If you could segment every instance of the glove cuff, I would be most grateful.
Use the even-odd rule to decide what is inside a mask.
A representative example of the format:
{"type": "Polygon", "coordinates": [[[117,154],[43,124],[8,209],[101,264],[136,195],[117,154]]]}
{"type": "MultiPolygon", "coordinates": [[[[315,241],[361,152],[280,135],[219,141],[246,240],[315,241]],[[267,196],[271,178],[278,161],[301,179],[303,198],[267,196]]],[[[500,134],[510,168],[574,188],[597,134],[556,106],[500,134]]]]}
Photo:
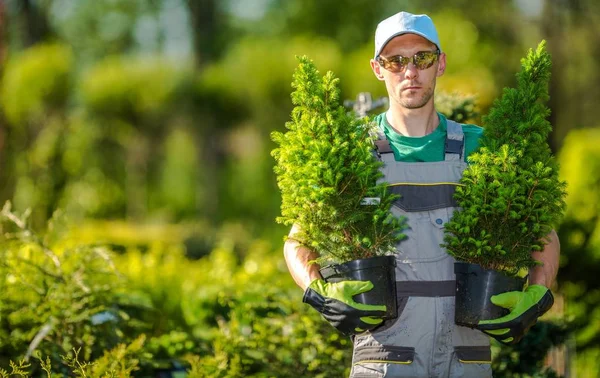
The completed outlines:
{"type": "Polygon", "coordinates": [[[305,290],[302,302],[310,305],[318,311],[318,312],[323,313],[323,310],[325,302],[325,298],[310,287],[305,290]]]}
{"type": "Polygon", "coordinates": [[[538,317],[543,315],[545,313],[553,306],[554,302],[554,297],[549,288],[547,291],[538,303],[538,317]]]}

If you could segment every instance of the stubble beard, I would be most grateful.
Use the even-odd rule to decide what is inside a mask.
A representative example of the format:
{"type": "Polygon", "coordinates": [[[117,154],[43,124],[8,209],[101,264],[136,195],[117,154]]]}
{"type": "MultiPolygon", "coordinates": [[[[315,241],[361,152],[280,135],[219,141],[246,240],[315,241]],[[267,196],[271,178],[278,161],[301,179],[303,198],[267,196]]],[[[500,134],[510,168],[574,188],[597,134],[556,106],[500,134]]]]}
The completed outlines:
{"type": "Polygon", "coordinates": [[[401,106],[407,109],[418,109],[423,107],[429,102],[433,95],[433,88],[429,87],[423,94],[420,98],[403,98],[400,93],[398,96],[398,101],[401,106]]]}

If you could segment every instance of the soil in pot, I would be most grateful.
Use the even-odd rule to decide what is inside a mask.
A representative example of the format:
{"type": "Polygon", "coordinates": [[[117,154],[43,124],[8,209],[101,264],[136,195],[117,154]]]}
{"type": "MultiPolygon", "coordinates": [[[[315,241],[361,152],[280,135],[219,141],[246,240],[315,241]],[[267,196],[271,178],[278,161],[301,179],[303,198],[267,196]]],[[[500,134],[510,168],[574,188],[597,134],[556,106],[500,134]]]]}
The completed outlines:
{"type": "Polygon", "coordinates": [[[363,281],[371,281],[374,286],[370,291],[353,296],[354,300],[359,303],[374,305],[385,305],[387,310],[384,319],[395,319],[397,315],[396,289],[395,272],[396,261],[394,256],[379,256],[370,258],[354,260],[346,263],[330,265],[320,269],[320,272],[326,282],[337,282],[350,280],[363,281]]]}
{"type": "Polygon", "coordinates": [[[521,291],[525,283],[525,279],[520,277],[509,277],[497,271],[483,269],[480,265],[461,262],[456,262],[454,266],[456,277],[455,323],[458,325],[475,328],[480,320],[487,320],[499,318],[508,314],[509,310],[495,305],[491,302],[490,298],[495,295],[511,291],[521,291]]]}

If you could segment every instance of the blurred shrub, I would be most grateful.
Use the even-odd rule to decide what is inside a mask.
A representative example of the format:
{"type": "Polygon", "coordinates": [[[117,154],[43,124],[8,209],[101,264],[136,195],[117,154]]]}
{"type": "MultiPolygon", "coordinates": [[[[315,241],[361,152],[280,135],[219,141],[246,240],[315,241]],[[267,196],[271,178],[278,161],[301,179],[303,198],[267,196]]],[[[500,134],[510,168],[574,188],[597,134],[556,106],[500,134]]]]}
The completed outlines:
{"type": "Polygon", "coordinates": [[[460,123],[466,123],[475,122],[479,115],[475,106],[475,96],[470,95],[470,96],[460,94],[455,92],[450,94],[443,92],[436,93],[436,110],[445,115],[449,119],[453,120],[460,123]]]}
{"type": "MultiPolygon", "coordinates": [[[[4,209],[4,232],[16,229],[3,251],[3,280],[0,292],[0,339],[1,367],[8,368],[8,360],[19,361],[30,355],[27,371],[40,373],[48,365],[53,373],[69,374],[120,371],[120,376],[155,375],[159,371],[188,368],[189,377],[316,377],[347,376],[351,365],[351,341],[333,329],[318,313],[301,302],[302,294],[290,277],[281,254],[273,252],[271,244],[260,240],[233,241],[230,230],[214,233],[212,253],[194,260],[187,259],[184,241],[192,231],[199,233],[198,226],[135,225],[122,222],[96,222],[76,227],[56,217],[44,237],[40,238],[28,228],[19,228],[20,218],[4,209]],[[118,247],[119,253],[98,254],[100,243],[118,247]],[[30,342],[39,332],[47,332],[32,348],[30,342]],[[64,283],[59,279],[54,256],[59,260],[64,283]]],[[[523,343],[522,348],[496,350],[495,365],[501,376],[552,377],[538,372],[547,347],[560,342],[562,331],[540,324],[523,343]]]]}
{"type": "Polygon", "coordinates": [[[162,164],[157,175],[159,179],[157,180],[156,191],[150,193],[156,208],[161,208],[175,215],[186,216],[196,215],[197,208],[196,204],[198,195],[201,190],[196,175],[201,168],[198,158],[199,153],[193,135],[182,126],[171,130],[165,140],[162,155],[162,164]]]}
{"type": "Polygon", "coordinates": [[[133,121],[151,120],[169,113],[175,99],[174,96],[185,77],[185,72],[166,62],[156,58],[145,57],[131,58],[116,56],[101,61],[91,68],[84,76],[81,81],[82,100],[88,110],[103,117],[109,118],[113,117],[133,121]]]}
{"type": "Polygon", "coordinates": [[[576,365],[578,374],[587,374],[591,377],[598,372],[598,356],[600,352],[600,285],[597,279],[600,274],[600,197],[597,192],[600,185],[600,128],[573,130],[568,135],[559,156],[562,176],[568,183],[567,209],[565,218],[558,231],[561,242],[561,264],[558,281],[567,300],[567,316],[571,317],[575,328],[575,340],[577,348],[576,365]]]}
{"type": "Polygon", "coordinates": [[[550,368],[544,366],[545,358],[552,347],[556,347],[565,343],[570,332],[570,327],[561,320],[549,321],[545,320],[539,322],[531,328],[522,341],[513,346],[505,346],[493,340],[494,358],[492,365],[494,377],[499,378],[559,378],[558,374],[550,368]]]}
{"type": "Polygon", "coordinates": [[[212,341],[210,352],[196,360],[195,369],[198,377],[339,377],[348,375],[351,364],[351,343],[348,338],[339,334],[314,311],[308,311],[301,301],[300,293],[295,288],[296,296],[292,292],[264,283],[247,288],[244,294],[222,298],[230,309],[227,318],[218,318],[218,333],[212,341]]]}
{"type": "MultiPolygon", "coordinates": [[[[506,56],[499,57],[494,45],[483,40],[476,25],[467,18],[459,9],[447,8],[443,11],[430,15],[436,24],[439,33],[442,50],[447,54],[447,62],[445,74],[437,80],[437,90],[445,92],[477,93],[478,99],[478,105],[483,109],[487,109],[497,94],[498,89],[494,78],[498,75],[490,67],[490,62],[500,60],[505,63],[502,68],[506,69],[506,56]]],[[[519,57],[525,51],[524,47],[511,62],[514,68],[511,72],[516,72],[519,62],[519,57]]]]}
{"type": "MultiPolygon", "coordinates": [[[[68,177],[55,206],[62,209],[73,217],[78,219],[104,217],[113,217],[119,214],[123,214],[126,207],[126,192],[122,184],[125,171],[122,163],[123,155],[120,146],[105,139],[105,134],[113,132],[117,135],[120,133],[106,125],[83,114],[79,113],[70,116],[67,125],[67,131],[64,135],[62,143],[62,155],[56,165],[62,168],[68,177]]],[[[31,202],[18,203],[23,207],[27,204],[31,207],[31,202]]]]}
{"type": "MultiPolygon", "coordinates": [[[[573,130],[566,138],[560,154],[561,170],[563,177],[569,184],[569,195],[567,199],[567,217],[575,218],[581,222],[595,221],[600,213],[600,197],[598,197],[597,189],[600,185],[600,129],[594,128],[588,129],[573,130]]],[[[600,241],[600,234],[596,240],[600,241]]]]}
{"type": "MultiPolygon", "coordinates": [[[[250,104],[254,114],[267,114],[272,111],[282,112],[286,114],[291,110],[290,87],[293,71],[297,64],[295,56],[307,54],[316,61],[323,71],[330,70],[337,71],[341,61],[341,53],[335,42],[326,38],[314,39],[298,37],[289,40],[271,39],[262,39],[249,37],[241,40],[230,49],[221,61],[207,68],[202,75],[203,80],[206,86],[219,89],[224,92],[233,93],[244,102],[250,104]],[[278,109],[272,105],[283,106],[283,109],[278,109]]],[[[268,125],[256,125],[259,127],[268,125]]]]}
{"type": "Polygon", "coordinates": [[[118,366],[133,366],[137,374],[151,374],[159,369],[170,369],[187,356],[195,356],[200,365],[193,369],[200,377],[274,376],[342,376],[350,364],[350,343],[301,302],[301,292],[293,284],[281,256],[274,257],[270,244],[259,240],[241,243],[248,248],[240,253],[227,232],[222,232],[209,256],[195,260],[188,260],[182,242],[193,228],[150,226],[143,228],[123,223],[95,223],[95,227],[74,228],[59,217],[51,223],[49,231],[41,238],[23,221],[5,207],[4,213],[4,231],[16,230],[5,243],[2,288],[0,295],[0,355],[0,366],[7,367],[9,361],[27,360],[29,373],[36,374],[49,365],[54,373],[80,372],[108,371],[118,366]],[[112,349],[119,357],[120,364],[105,365],[110,361],[104,352],[112,349]],[[100,244],[121,246],[121,253],[115,254],[101,249],[100,244]],[[127,354],[118,344],[139,345],[134,353],[127,354]],[[75,370],[75,359],[85,364],[75,370]],[[143,333],[144,341],[136,341],[143,333]],[[42,360],[32,359],[39,354],[42,360]]]}
{"type": "Polygon", "coordinates": [[[50,223],[48,233],[42,238],[30,229],[27,222],[27,214],[20,216],[11,211],[10,204],[6,203],[1,213],[3,235],[0,250],[0,309],[0,363],[7,365],[9,359],[28,359],[35,352],[48,357],[58,370],[65,366],[60,359],[60,355],[67,355],[75,348],[80,349],[82,357],[87,359],[100,357],[106,349],[113,348],[122,337],[121,328],[113,324],[121,315],[113,308],[125,282],[117,273],[108,251],[99,247],[78,245],[72,248],[61,248],[57,245],[65,226],[57,215],[50,223]]]}
{"type": "Polygon", "coordinates": [[[71,98],[74,64],[71,50],[67,46],[56,44],[43,44],[34,46],[10,57],[6,65],[0,85],[0,105],[6,117],[7,125],[2,134],[3,143],[1,149],[3,166],[0,172],[0,179],[3,183],[2,190],[2,198],[13,198],[18,207],[23,208],[31,205],[39,210],[32,218],[32,222],[38,226],[43,224],[52,214],[51,206],[55,203],[65,179],[65,175],[60,166],[55,163],[61,153],[62,142],[66,131],[65,112],[71,98]]]}
{"type": "MultiPolygon", "coordinates": [[[[141,219],[151,214],[157,217],[177,220],[198,214],[203,198],[201,156],[202,149],[196,128],[203,129],[204,118],[197,117],[198,111],[194,107],[201,96],[201,89],[196,86],[195,74],[186,66],[177,65],[160,58],[143,56],[137,57],[120,56],[107,58],[93,66],[83,75],[78,85],[82,94],[81,98],[85,113],[79,118],[82,122],[76,124],[80,139],[88,141],[88,152],[77,160],[86,161],[81,172],[69,182],[68,189],[89,196],[63,197],[62,207],[70,206],[69,201],[75,200],[85,215],[94,217],[119,216],[126,214],[130,217],[141,219]],[[93,192],[98,187],[106,190],[93,192]],[[93,138],[85,137],[92,133],[93,138]]],[[[73,160],[78,159],[70,154],[73,160]]]]}
{"type": "MultiPolygon", "coordinates": [[[[65,355],[61,356],[61,361],[65,368],[60,369],[62,374],[56,374],[56,366],[49,357],[43,357],[38,353],[36,356],[39,364],[39,368],[47,377],[67,375],[65,376],[92,377],[130,377],[132,373],[138,370],[139,358],[145,338],[142,335],[128,345],[124,344],[119,344],[113,349],[105,351],[102,357],[92,362],[86,361],[80,354],[80,350],[75,350],[65,355]]],[[[10,361],[10,371],[0,368],[0,378],[19,377],[29,377],[35,374],[36,369],[24,359],[17,362],[10,361]]]]}
{"type": "Polygon", "coordinates": [[[65,105],[71,90],[71,82],[70,78],[73,62],[71,50],[66,46],[54,44],[55,45],[37,45],[10,58],[6,64],[0,90],[0,101],[9,123],[15,126],[23,126],[27,121],[38,120],[45,116],[47,112],[56,108],[61,108],[65,105]]]}

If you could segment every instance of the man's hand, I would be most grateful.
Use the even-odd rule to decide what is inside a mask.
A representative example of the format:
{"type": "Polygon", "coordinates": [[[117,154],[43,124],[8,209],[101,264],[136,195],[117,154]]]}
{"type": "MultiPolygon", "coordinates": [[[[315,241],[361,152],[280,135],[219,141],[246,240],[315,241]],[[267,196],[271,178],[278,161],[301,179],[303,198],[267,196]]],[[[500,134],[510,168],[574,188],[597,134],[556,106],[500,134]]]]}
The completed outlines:
{"type": "Polygon", "coordinates": [[[524,291],[514,291],[496,295],[491,297],[491,302],[496,305],[511,310],[509,314],[503,317],[497,319],[480,321],[477,328],[494,338],[507,345],[518,343],[529,329],[532,326],[536,323],[538,318],[551,308],[554,302],[552,292],[542,285],[532,285],[527,287],[524,291]]]}
{"type": "Polygon", "coordinates": [[[303,302],[309,304],[319,312],[328,321],[337,329],[341,332],[348,335],[360,333],[374,328],[381,324],[386,311],[386,305],[368,305],[355,302],[352,296],[369,291],[374,287],[371,281],[345,281],[334,283],[327,283],[319,278],[310,283],[304,294],[303,302]]]}

